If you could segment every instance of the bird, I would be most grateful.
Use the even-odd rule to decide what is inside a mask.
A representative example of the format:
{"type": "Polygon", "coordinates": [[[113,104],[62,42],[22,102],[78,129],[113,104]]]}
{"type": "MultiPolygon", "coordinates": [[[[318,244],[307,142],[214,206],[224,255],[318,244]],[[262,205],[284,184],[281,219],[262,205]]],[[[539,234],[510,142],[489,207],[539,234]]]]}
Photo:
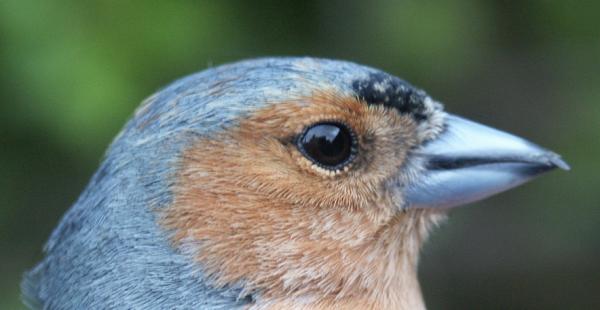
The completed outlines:
{"type": "Polygon", "coordinates": [[[24,303],[31,308],[63,309],[426,309],[417,275],[420,248],[433,228],[443,221],[452,208],[481,200],[519,185],[555,168],[570,169],[561,156],[519,137],[447,112],[443,104],[409,82],[376,68],[345,61],[307,57],[267,57],[236,62],[206,69],[173,82],[142,102],[109,147],[99,167],[78,199],[62,218],[45,245],[43,259],[24,275],[21,286],[24,303]]]}

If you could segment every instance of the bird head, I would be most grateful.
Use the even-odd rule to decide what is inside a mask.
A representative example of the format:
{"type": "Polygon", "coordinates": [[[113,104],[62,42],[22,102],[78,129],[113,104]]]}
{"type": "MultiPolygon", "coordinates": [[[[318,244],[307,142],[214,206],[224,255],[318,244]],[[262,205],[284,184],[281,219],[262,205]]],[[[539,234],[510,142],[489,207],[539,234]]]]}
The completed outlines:
{"type": "MultiPolygon", "coordinates": [[[[451,208],[481,199],[516,186],[556,167],[569,168],[558,155],[517,137],[451,114],[425,92],[398,78],[378,70],[347,62],[307,58],[269,58],[247,61],[213,68],[178,81],[146,100],[111,147],[105,162],[88,189],[91,197],[111,179],[135,185],[134,201],[123,208],[143,208],[175,254],[196,272],[203,285],[216,291],[235,288],[237,297],[255,308],[364,308],[417,309],[423,307],[416,271],[419,250],[429,231],[451,208]]],[[[85,204],[85,196],[78,204],[85,204]]]]}

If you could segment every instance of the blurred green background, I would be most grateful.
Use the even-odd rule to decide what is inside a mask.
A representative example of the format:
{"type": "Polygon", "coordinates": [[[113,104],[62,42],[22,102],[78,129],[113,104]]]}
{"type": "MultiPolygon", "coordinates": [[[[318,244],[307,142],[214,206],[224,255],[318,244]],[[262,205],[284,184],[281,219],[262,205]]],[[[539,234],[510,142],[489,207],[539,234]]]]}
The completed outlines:
{"type": "Polygon", "coordinates": [[[98,165],[105,148],[141,100],[174,79],[207,67],[246,58],[270,55],[308,55],[349,60],[378,67],[409,80],[442,101],[450,111],[519,134],[562,154],[574,169],[568,173],[556,171],[522,187],[471,206],[452,211],[449,222],[435,232],[423,252],[420,275],[427,304],[432,309],[600,309],[600,1],[580,2],[529,0],[507,5],[507,1],[309,1],[287,2],[282,6],[280,1],[59,1],[0,0],[0,198],[0,309],[21,309],[18,286],[22,272],[40,259],[42,245],[64,211],[72,204],[98,165]]]}

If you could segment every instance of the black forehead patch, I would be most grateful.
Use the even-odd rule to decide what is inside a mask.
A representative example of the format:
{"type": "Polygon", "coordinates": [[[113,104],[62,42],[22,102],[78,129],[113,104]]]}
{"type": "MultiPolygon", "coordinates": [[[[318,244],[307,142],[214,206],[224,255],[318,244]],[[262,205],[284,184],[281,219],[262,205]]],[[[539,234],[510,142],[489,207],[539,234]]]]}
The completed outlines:
{"type": "Polygon", "coordinates": [[[380,104],[397,110],[403,114],[410,114],[418,122],[428,119],[425,113],[425,101],[427,94],[423,91],[416,88],[407,82],[401,79],[382,72],[370,73],[367,78],[356,80],[352,82],[352,87],[359,99],[364,101],[368,104],[380,104]]]}

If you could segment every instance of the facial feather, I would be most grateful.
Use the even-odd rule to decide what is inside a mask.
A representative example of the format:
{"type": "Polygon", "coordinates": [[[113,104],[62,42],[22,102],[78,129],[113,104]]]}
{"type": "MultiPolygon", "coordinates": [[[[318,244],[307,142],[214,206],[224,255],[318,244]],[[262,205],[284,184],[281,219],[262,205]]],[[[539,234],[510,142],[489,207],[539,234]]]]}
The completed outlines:
{"type": "Polygon", "coordinates": [[[233,129],[209,139],[197,139],[184,154],[181,161],[174,203],[164,211],[162,223],[166,229],[173,232],[172,239],[176,246],[195,247],[195,258],[217,286],[241,283],[245,294],[257,293],[260,297],[257,307],[288,298],[311,301],[306,306],[332,303],[341,300],[355,300],[367,305],[399,304],[421,299],[415,273],[418,251],[429,227],[441,217],[437,212],[419,210],[401,211],[401,197],[385,188],[387,183],[405,163],[406,155],[421,139],[416,130],[418,125],[413,118],[383,106],[369,105],[357,98],[344,96],[331,91],[321,91],[307,97],[271,105],[252,114],[233,129]],[[347,124],[357,132],[361,146],[357,160],[345,171],[330,173],[311,164],[295,147],[292,139],[308,125],[323,120],[336,120],[347,124]]]}

